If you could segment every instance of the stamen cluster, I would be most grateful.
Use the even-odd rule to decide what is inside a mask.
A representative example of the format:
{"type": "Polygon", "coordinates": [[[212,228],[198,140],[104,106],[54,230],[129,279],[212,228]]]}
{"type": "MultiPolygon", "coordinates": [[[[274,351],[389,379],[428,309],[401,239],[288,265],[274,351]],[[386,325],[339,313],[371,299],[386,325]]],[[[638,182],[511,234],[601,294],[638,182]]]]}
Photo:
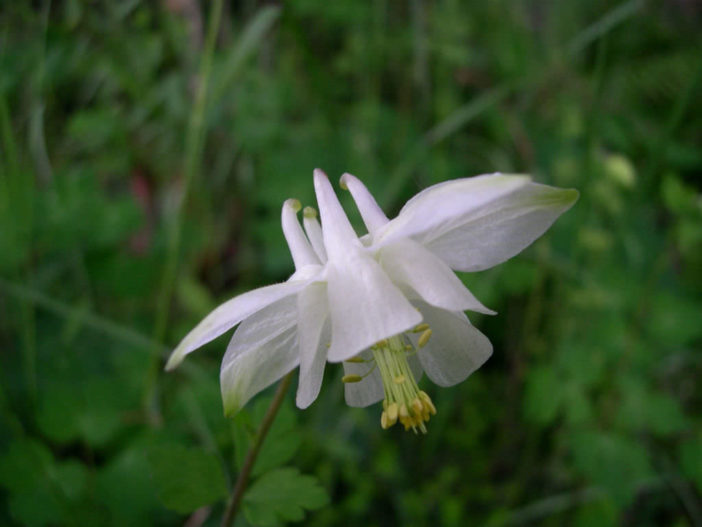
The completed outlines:
{"type": "MultiPolygon", "coordinates": [[[[416,434],[418,430],[425,434],[427,430],[425,423],[429,421],[431,415],[436,415],[436,409],[429,395],[418,387],[407,358],[413,355],[426,344],[431,335],[431,330],[427,324],[421,324],[412,330],[415,333],[420,333],[416,349],[408,335],[402,334],[376,342],[370,349],[374,357],[368,362],[373,362],[373,366],[364,376],[354,375],[348,375],[341,379],[345,382],[358,382],[368,375],[377,367],[379,371],[385,395],[381,417],[381,425],[384,430],[399,422],[404,426],[406,431],[411,428],[416,434]]],[[[351,362],[363,362],[363,359],[355,358],[351,362]]]]}

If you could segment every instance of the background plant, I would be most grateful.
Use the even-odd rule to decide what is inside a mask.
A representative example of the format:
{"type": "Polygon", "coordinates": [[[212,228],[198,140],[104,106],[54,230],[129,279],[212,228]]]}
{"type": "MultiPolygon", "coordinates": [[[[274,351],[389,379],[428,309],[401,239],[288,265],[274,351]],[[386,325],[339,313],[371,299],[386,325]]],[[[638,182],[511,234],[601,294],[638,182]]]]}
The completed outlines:
{"type": "Polygon", "coordinates": [[[162,358],[190,327],[220,301],[250,288],[285,279],[293,268],[279,227],[279,206],[290,196],[312,205],[311,170],[319,165],[331,175],[348,171],[362,178],[390,214],[419,189],[443,180],[494,171],[531,173],[541,182],[580,189],[582,199],[530,251],[493,270],[463,277],[478,297],[501,315],[474,320],[496,345],[493,359],[463,385],[430,393],[440,411],[425,438],[380,430],[375,409],[349,409],[343,404],[340,368],[329,368],[321,397],[308,411],[297,412],[288,399],[263,448],[238,524],[266,525],[305,518],[305,525],[702,525],[702,421],[699,416],[702,328],[701,76],[700,6],[692,2],[424,2],[236,2],[67,0],[5,3],[0,13],[0,523],[11,525],[136,525],[217,524],[226,495],[271,395],[261,396],[233,420],[223,419],[217,373],[225,339],[213,343],[174,376],[161,373],[162,358]]]}

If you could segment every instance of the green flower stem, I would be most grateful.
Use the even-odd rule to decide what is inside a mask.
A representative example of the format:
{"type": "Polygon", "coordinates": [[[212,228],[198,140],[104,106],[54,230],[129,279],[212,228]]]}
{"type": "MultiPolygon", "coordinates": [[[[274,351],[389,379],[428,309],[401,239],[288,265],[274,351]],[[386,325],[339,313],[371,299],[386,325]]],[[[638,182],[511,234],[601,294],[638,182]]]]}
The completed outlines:
{"type": "Polygon", "coordinates": [[[237,479],[221,523],[221,527],[230,527],[232,524],[237,512],[242,498],[247,486],[250,474],[260,450],[281,405],[292,379],[293,372],[289,372],[281,381],[258,430],[253,444],[248,452],[241,470],[237,479]]]}

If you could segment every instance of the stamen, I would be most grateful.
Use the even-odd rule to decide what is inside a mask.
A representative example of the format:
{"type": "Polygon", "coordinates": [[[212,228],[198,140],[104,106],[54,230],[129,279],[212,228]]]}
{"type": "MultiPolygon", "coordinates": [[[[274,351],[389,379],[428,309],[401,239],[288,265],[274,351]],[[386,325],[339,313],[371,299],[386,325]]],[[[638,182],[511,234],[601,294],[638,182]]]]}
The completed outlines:
{"type": "Polygon", "coordinates": [[[360,382],[363,378],[362,376],[355,374],[347,374],[349,375],[344,375],[341,380],[345,383],[355,383],[360,382]]]}
{"type": "Polygon", "coordinates": [[[430,328],[429,324],[425,323],[422,323],[413,328],[412,331],[414,333],[420,333],[425,331],[430,328]]]}
{"type": "Polygon", "coordinates": [[[419,348],[423,348],[428,342],[432,334],[432,330],[430,329],[426,329],[420,336],[417,343],[419,348]]]}
{"type": "Polygon", "coordinates": [[[360,357],[356,356],[358,357],[353,357],[349,359],[348,359],[344,362],[353,363],[362,363],[369,362],[364,359],[360,357]]]}
{"type": "MultiPolygon", "coordinates": [[[[407,431],[412,429],[415,433],[419,432],[426,433],[427,429],[425,423],[429,420],[431,415],[435,415],[436,409],[427,394],[419,389],[408,362],[408,358],[411,354],[416,353],[414,347],[407,343],[409,338],[403,335],[381,340],[371,347],[375,364],[379,369],[385,395],[381,417],[381,426],[385,429],[399,421],[407,431]]],[[[425,329],[422,337],[426,334],[429,329],[425,329]]]]}

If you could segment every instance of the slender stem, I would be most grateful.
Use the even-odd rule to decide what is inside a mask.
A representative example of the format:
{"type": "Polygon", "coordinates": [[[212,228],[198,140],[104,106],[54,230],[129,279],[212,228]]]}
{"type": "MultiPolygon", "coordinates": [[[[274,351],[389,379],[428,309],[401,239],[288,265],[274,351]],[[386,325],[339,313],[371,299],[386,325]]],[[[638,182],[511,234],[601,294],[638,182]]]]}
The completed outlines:
{"type": "MultiPolygon", "coordinates": [[[[204,142],[204,120],[210,79],[216,42],[220,24],[223,0],[213,0],[211,4],[208,29],[200,66],[195,97],[186,133],[185,144],[184,173],[182,191],[173,216],[167,226],[168,243],[160,293],[157,302],[153,339],[157,342],[163,342],[166,331],[173,291],[177,275],[183,223],[184,218],[183,211],[190,189],[200,167],[204,142]]],[[[154,348],[150,365],[147,370],[144,394],[144,401],[147,407],[152,404],[156,385],[161,357],[160,349],[154,348]]]]}
{"type": "Polygon", "coordinates": [[[221,523],[221,527],[231,527],[247,485],[250,474],[263,443],[281,405],[292,379],[293,373],[291,372],[282,379],[261,423],[252,446],[248,452],[241,470],[237,479],[231,496],[221,523]]]}

